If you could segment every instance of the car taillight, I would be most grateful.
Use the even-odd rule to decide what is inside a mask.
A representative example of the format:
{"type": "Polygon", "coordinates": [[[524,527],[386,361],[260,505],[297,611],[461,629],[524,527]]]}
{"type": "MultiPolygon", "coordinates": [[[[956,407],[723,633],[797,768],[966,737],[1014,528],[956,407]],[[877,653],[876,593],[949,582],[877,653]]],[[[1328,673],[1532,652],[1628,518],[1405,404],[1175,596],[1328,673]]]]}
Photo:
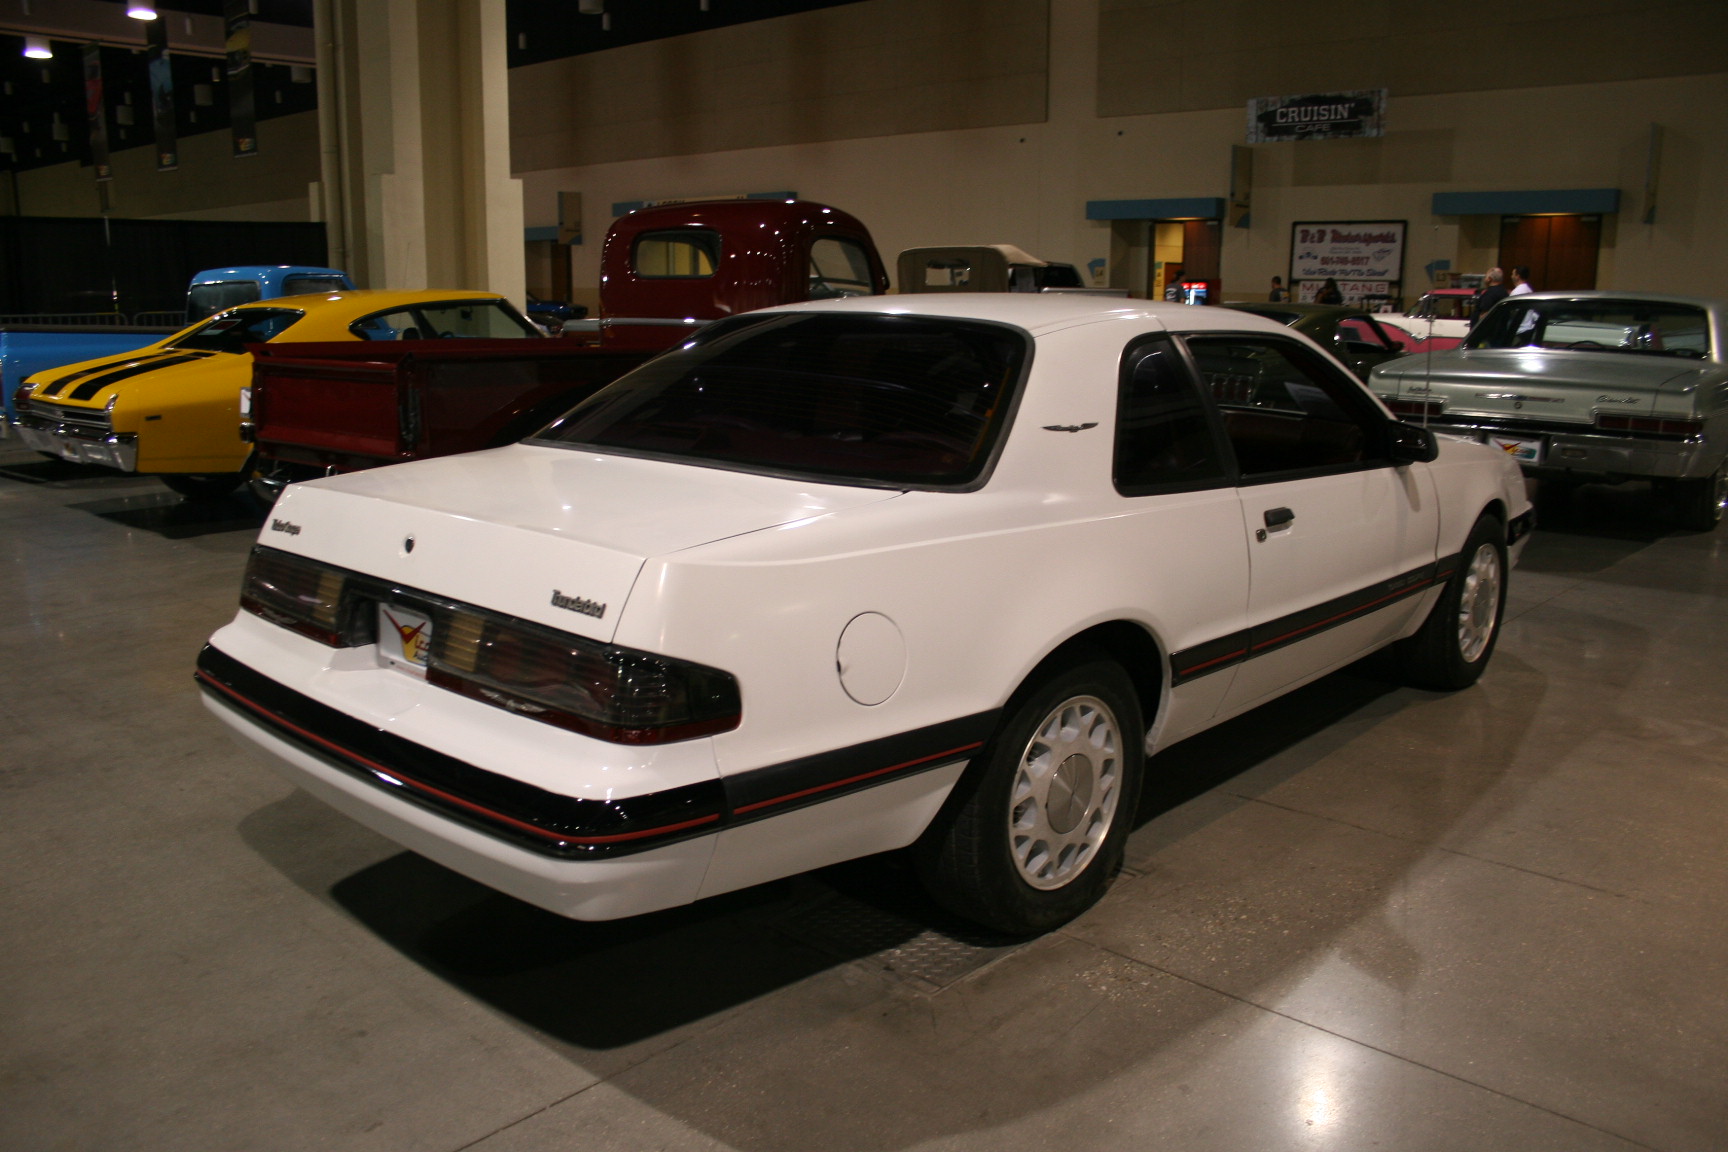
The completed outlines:
{"type": "Polygon", "coordinates": [[[343,627],[345,617],[353,614],[344,610],[344,572],[278,550],[255,547],[249,560],[242,586],[241,607],[271,622],[336,648],[371,641],[370,635],[356,637],[343,627]]]}
{"type": "Polygon", "coordinates": [[[1432,417],[1440,415],[1444,409],[1442,401],[1383,398],[1383,401],[1390,411],[1399,416],[1432,417]]]}
{"type": "Polygon", "coordinates": [[[661,744],[735,729],[742,710],[736,680],[725,672],[689,662],[599,643],[539,626],[468,609],[435,612],[435,630],[427,672],[428,682],[516,713],[613,743],[661,744]]]}
{"type": "Polygon", "coordinates": [[[1643,432],[1691,437],[1703,435],[1705,421],[1694,419],[1681,419],[1629,416],[1614,413],[1598,412],[1595,417],[1595,425],[1602,430],[1643,432]]]}
{"type": "Polygon", "coordinates": [[[29,383],[23,383],[13,392],[13,404],[15,411],[21,413],[27,410],[29,406],[29,399],[36,385],[29,383]]]}
{"type": "Polygon", "coordinates": [[[376,605],[402,602],[431,619],[432,639],[425,670],[428,683],[532,719],[619,744],[661,744],[727,731],[738,726],[742,713],[737,682],[730,674],[698,664],[603,643],[443,599],[267,547],[255,546],[246,570],[241,599],[242,609],[331,647],[354,647],[375,642],[376,605]]]}

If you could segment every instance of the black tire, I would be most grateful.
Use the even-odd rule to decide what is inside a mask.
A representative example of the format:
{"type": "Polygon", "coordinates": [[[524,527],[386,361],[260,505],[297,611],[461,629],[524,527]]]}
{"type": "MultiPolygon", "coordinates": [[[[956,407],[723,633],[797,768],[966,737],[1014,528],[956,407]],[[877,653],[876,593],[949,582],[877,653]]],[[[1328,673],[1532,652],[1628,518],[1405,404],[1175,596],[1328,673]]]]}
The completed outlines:
{"type": "Polygon", "coordinates": [[[1049,932],[1089,908],[1102,896],[1121,863],[1124,843],[1133,823],[1142,778],[1144,728],[1136,691],[1121,666],[1098,655],[1089,655],[1044,674],[1017,693],[995,735],[973,761],[942,814],[916,847],[915,856],[923,883],[937,902],[979,925],[1017,937],[1049,932]]]}
{"type": "Polygon", "coordinates": [[[1394,650],[1402,680],[1412,686],[1439,691],[1452,691],[1467,687],[1479,680],[1495,649],[1503,620],[1508,572],[1504,524],[1495,516],[1485,513],[1476,521],[1460,553],[1459,563],[1419,631],[1395,645],[1394,650]]]}
{"type": "Polygon", "coordinates": [[[1728,461],[1725,461],[1711,477],[1674,481],[1669,498],[1676,521],[1683,528],[1699,531],[1712,531],[1723,519],[1725,506],[1728,502],[1728,461]]]}

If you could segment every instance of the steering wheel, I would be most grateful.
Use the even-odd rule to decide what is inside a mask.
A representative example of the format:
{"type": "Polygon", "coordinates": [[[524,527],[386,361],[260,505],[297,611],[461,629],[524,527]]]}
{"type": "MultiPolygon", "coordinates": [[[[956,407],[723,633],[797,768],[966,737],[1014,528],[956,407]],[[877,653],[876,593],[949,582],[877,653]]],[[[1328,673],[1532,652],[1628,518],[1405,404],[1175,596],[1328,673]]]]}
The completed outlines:
{"type": "Polygon", "coordinates": [[[1585,339],[1566,344],[1565,348],[1569,350],[1614,350],[1609,346],[1593,340],[1585,339]]]}

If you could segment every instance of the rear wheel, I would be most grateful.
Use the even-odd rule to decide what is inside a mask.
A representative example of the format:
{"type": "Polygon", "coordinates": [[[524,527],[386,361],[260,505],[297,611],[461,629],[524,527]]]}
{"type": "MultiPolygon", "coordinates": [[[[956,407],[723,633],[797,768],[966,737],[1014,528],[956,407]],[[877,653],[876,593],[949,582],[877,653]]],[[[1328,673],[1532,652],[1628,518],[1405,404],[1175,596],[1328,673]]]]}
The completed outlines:
{"type": "Polygon", "coordinates": [[[941,904],[982,925],[1015,936],[1049,932],[1097,902],[1118,869],[1138,798],[1143,762],[1143,726],[1136,694],[1121,666],[1101,658],[1091,658],[1046,675],[1016,699],[995,736],[970,766],[947,810],[920,843],[917,859],[926,886],[941,904]]]}
{"type": "Polygon", "coordinates": [[[1728,506],[1728,461],[1725,461],[1711,477],[1698,479],[1678,480],[1673,483],[1670,497],[1677,522],[1685,528],[1701,531],[1710,531],[1720,523],[1728,506]]]}
{"type": "Polygon", "coordinates": [[[1474,525],[1460,555],[1459,567],[1449,579],[1420,630],[1394,647],[1403,680],[1413,686],[1442,691],[1462,689],[1474,683],[1482,675],[1497,642],[1504,607],[1507,568],[1504,527],[1498,518],[1485,514],[1474,525]]]}

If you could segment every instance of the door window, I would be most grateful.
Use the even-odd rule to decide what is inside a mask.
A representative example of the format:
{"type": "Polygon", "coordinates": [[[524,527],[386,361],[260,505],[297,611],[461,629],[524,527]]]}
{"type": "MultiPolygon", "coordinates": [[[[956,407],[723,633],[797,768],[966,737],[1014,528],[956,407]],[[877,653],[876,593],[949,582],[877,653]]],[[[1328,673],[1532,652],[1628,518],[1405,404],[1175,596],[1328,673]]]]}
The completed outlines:
{"type": "Polygon", "coordinates": [[[1131,344],[1124,356],[1120,375],[1113,472],[1115,487],[1124,495],[1140,495],[1155,491],[1224,485],[1229,479],[1229,468],[1201,393],[1171,341],[1159,338],[1131,344]]]}
{"type": "Polygon", "coordinates": [[[1227,438],[1244,482],[1284,477],[1293,473],[1346,470],[1380,461],[1385,419],[1352,380],[1340,376],[1319,357],[1297,343],[1272,337],[1224,335],[1188,337],[1186,341],[1202,382],[1220,409],[1227,438]]]}

